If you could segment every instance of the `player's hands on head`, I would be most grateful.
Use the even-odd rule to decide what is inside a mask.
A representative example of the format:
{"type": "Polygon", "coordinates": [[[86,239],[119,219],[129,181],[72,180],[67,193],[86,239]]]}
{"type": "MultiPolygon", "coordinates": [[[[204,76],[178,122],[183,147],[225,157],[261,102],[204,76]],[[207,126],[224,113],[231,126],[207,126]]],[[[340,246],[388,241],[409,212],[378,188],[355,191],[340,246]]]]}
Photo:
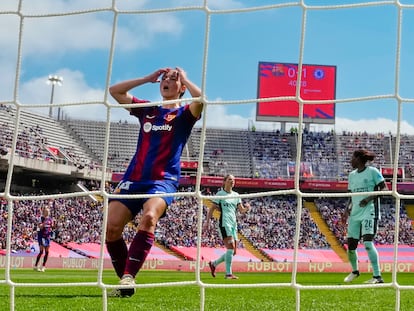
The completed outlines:
{"type": "Polygon", "coordinates": [[[148,76],[149,83],[150,82],[155,83],[160,82],[160,76],[161,76],[170,70],[169,68],[161,68],[156,71],[148,76]]]}
{"type": "Polygon", "coordinates": [[[177,70],[181,83],[185,83],[185,82],[187,79],[187,75],[185,71],[180,67],[176,67],[175,69],[177,70]]]}

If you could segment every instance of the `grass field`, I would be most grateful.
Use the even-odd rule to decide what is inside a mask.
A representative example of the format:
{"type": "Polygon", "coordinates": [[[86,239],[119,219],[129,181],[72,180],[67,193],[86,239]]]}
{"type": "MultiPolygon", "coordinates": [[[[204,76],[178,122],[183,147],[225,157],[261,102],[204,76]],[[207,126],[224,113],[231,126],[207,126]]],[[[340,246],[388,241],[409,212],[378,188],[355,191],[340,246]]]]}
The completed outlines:
{"type": "MultiPolygon", "coordinates": [[[[16,283],[37,283],[40,287],[15,287],[15,311],[71,311],[86,310],[91,311],[104,309],[103,290],[97,286],[62,286],[56,287],[42,286],[42,283],[58,283],[96,282],[98,274],[96,270],[47,270],[44,274],[31,270],[20,269],[11,271],[11,280],[16,283]]],[[[296,290],[291,287],[246,287],[247,284],[262,284],[291,283],[291,274],[281,273],[239,273],[240,280],[226,280],[219,273],[215,279],[206,273],[202,273],[201,281],[209,286],[205,291],[205,311],[246,310],[288,310],[295,310],[296,290]],[[221,284],[235,285],[225,289],[221,284]]],[[[342,282],[345,273],[304,273],[297,276],[297,283],[304,286],[337,285],[338,289],[309,289],[301,290],[300,295],[301,310],[323,311],[360,310],[396,310],[396,289],[392,287],[362,288],[345,288],[342,282]]],[[[200,310],[200,287],[194,284],[165,287],[138,288],[136,294],[130,298],[108,298],[107,311],[130,310],[154,311],[200,310]]],[[[176,282],[195,281],[195,273],[169,271],[141,271],[136,281],[140,284],[150,284],[166,282],[176,282]]],[[[400,292],[401,301],[399,311],[414,311],[414,290],[406,290],[400,292]]],[[[3,283],[0,287],[0,310],[10,310],[10,286],[3,283]]],[[[397,280],[400,285],[414,285],[414,274],[398,273],[397,280]]],[[[104,271],[103,280],[107,285],[117,285],[117,278],[112,270],[104,271]]],[[[357,285],[370,278],[370,274],[363,274],[353,284],[357,285]]],[[[383,274],[385,282],[391,282],[391,274],[383,274]]],[[[4,280],[4,270],[1,270],[1,279],[4,280]]]]}

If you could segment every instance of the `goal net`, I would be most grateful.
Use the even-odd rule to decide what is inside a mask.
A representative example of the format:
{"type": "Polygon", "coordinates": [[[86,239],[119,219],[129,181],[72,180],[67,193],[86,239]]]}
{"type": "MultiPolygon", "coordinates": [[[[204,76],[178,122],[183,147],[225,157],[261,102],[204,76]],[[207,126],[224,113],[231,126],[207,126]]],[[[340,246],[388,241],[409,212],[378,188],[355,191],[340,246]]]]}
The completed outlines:
{"type": "MultiPolygon", "coordinates": [[[[402,136],[410,127],[405,120],[413,115],[413,98],[410,74],[414,68],[409,45],[412,31],[404,20],[412,21],[413,4],[408,1],[340,1],[336,4],[329,4],[325,1],[273,1],[221,0],[139,1],[126,0],[82,1],[48,0],[4,1],[0,4],[1,48],[0,105],[2,122],[6,113],[13,114],[6,125],[13,130],[7,133],[9,140],[8,165],[4,180],[4,192],[0,194],[6,203],[8,214],[5,239],[5,274],[0,283],[10,286],[10,311],[15,309],[15,289],[19,287],[38,287],[38,283],[20,283],[12,281],[13,214],[17,212],[16,202],[62,199],[90,195],[103,197],[102,241],[103,246],[108,199],[114,196],[105,187],[109,158],[111,122],[130,122],[128,114],[109,97],[108,88],[112,83],[145,75],[163,67],[174,66],[183,67],[191,78],[201,86],[205,111],[198,125],[201,129],[196,186],[192,192],[179,194],[196,198],[199,203],[196,223],[198,237],[202,235],[203,200],[210,199],[201,190],[201,181],[206,129],[211,126],[245,129],[250,128],[258,100],[263,104],[273,101],[292,100],[298,102],[298,124],[305,123],[304,106],[330,104],[332,102],[303,99],[299,89],[290,96],[260,99],[256,95],[258,62],[265,61],[297,64],[298,70],[292,78],[295,86],[306,80],[301,71],[305,64],[325,64],[337,66],[336,129],[353,132],[359,125],[358,120],[371,127],[370,115],[375,113],[374,124],[379,132],[392,131],[394,139],[392,189],[383,193],[395,199],[395,219],[399,219],[401,200],[413,200],[414,196],[400,193],[397,187],[397,172],[401,153],[400,146],[402,136]],[[57,120],[84,119],[90,123],[96,120],[105,121],[107,125],[101,138],[104,144],[102,169],[95,172],[100,186],[93,191],[85,189],[69,193],[38,196],[13,194],[13,179],[18,163],[18,143],[22,127],[32,113],[45,115],[37,121],[46,132],[50,122],[57,120]],[[338,116],[341,110],[346,116],[338,116]]],[[[196,273],[193,281],[147,285],[156,286],[196,285],[200,287],[200,310],[208,309],[205,303],[206,289],[217,287],[289,287],[296,291],[296,310],[301,310],[301,292],[308,290],[350,289],[355,285],[302,285],[297,280],[299,243],[304,199],[349,197],[344,193],[315,193],[301,192],[301,174],[297,169],[292,176],[294,181],[292,189],[267,191],[242,195],[245,199],[278,195],[297,197],[296,224],[291,282],[267,284],[212,284],[201,281],[200,237],[198,245],[196,273]]],[[[98,286],[103,290],[102,309],[107,310],[106,290],[115,287],[104,282],[102,272],[104,268],[102,246],[96,282],[43,284],[41,286],[98,286]]],[[[392,281],[381,286],[395,288],[395,310],[400,310],[400,292],[414,287],[400,285],[397,280],[397,252],[399,225],[396,221],[392,281]]],[[[295,163],[301,163],[304,127],[296,125],[298,133],[295,163]]],[[[62,161],[71,157],[70,149],[56,150],[56,146],[47,146],[62,161]]],[[[144,96],[159,104],[157,89],[143,87],[144,96]]],[[[263,125],[265,130],[275,130],[276,123],[270,122],[263,125]]],[[[328,129],[319,124],[322,130],[328,129]]]]}

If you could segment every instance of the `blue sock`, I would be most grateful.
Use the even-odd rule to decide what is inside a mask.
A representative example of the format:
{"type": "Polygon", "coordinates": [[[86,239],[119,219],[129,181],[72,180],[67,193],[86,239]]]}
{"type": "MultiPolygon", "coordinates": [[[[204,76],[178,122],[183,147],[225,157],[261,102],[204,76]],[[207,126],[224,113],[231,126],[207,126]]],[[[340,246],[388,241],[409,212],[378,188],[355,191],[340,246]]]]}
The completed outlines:
{"type": "Polygon", "coordinates": [[[223,253],[219,258],[214,261],[213,262],[214,266],[216,266],[225,261],[225,259],[226,253],[223,253]]]}
{"type": "Polygon", "coordinates": [[[379,267],[379,258],[377,250],[373,242],[371,241],[364,241],[364,245],[366,250],[373,269],[373,276],[381,276],[381,273],[379,267]]]}
{"type": "Polygon", "coordinates": [[[358,255],[356,250],[348,250],[348,258],[352,267],[352,271],[358,271],[358,255]]]}
{"type": "Polygon", "coordinates": [[[232,259],[234,251],[233,249],[227,249],[226,253],[225,254],[226,273],[226,275],[231,275],[232,273],[232,259]]]}

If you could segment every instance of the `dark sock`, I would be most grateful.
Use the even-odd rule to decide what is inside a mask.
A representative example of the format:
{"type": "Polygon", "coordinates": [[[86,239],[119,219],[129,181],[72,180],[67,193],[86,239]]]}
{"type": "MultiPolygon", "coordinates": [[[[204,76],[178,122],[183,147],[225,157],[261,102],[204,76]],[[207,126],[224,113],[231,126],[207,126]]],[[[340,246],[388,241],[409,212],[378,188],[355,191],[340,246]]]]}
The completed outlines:
{"type": "Polygon", "coordinates": [[[113,266],[117,275],[120,279],[123,276],[125,268],[126,262],[126,260],[128,253],[127,247],[125,242],[122,237],[121,239],[115,241],[109,242],[107,240],[106,245],[107,249],[112,261],[113,266]]]}
{"type": "Polygon", "coordinates": [[[43,266],[45,266],[48,259],[49,252],[47,251],[46,250],[45,255],[43,259],[43,266]]]}
{"type": "Polygon", "coordinates": [[[154,241],[154,234],[152,233],[141,230],[139,230],[136,234],[130,246],[128,253],[128,257],[126,260],[126,265],[125,269],[124,274],[129,274],[135,277],[138,272],[141,268],[144,263],[146,258],[149,253],[154,241]]]}
{"type": "Polygon", "coordinates": [[[38,266],[40,259],[42,254],[40,252],[37,256],[35,264],[35,266],[38,266]]]}

